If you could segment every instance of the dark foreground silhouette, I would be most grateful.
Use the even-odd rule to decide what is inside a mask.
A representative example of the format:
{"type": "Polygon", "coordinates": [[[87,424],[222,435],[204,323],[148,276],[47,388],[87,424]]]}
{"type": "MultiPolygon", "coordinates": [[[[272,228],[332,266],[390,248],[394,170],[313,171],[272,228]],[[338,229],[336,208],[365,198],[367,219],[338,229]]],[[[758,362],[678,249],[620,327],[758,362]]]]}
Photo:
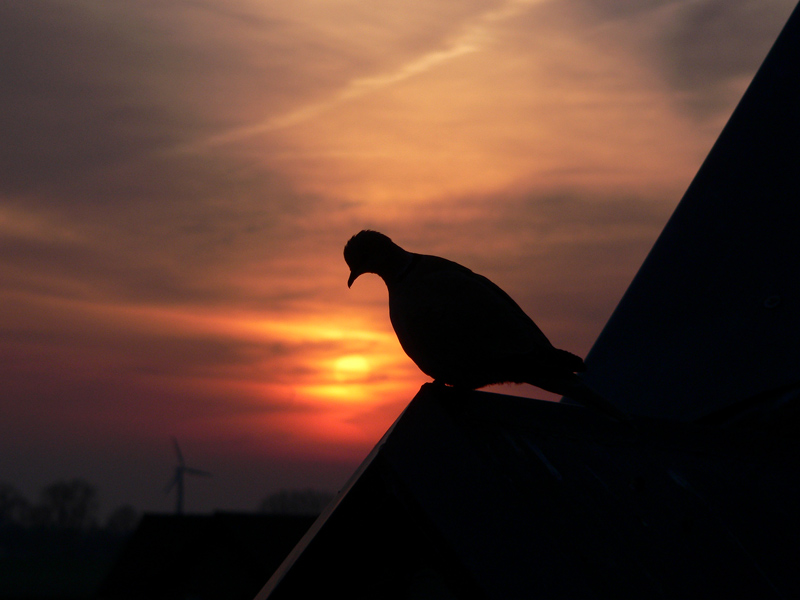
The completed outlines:
{"type": "Polygon", "coordinates": [[[506,382],[527,383],[570,398],[615,418],[624,419],[625,415],[583,383],[576,373],[587,370],[581,357],[554,347],[540,329],[509,295],[488,279],[456,263],[439,257],[408,252],[380,232],[364,230],[351,238],[345,246],[344,257],[350,269],[348,287],[363,273],[374,273],[381,277],[388,287],[390,319],[403,349],[422,371],[433,378],[435,383],[470,389],[506,382]]]}

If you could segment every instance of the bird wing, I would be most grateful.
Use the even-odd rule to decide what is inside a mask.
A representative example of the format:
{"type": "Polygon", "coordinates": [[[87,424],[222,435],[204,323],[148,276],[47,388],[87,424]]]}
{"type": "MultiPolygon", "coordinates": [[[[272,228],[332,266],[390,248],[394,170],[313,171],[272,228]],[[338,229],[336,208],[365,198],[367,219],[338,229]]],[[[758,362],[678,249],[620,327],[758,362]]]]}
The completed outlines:
{"type": "Polygon", "coordinates": [[[457,362],[462,370],[467,365],[480,365],[490,362],[501,361],[510,356],[546,354],[555,350],[544,334],[510,296],[488,279],[454,262],[431,256],[421,256],[414,269],[395,290],[390,290],[390,315],[402,346],[423,371],[436,377],[425,365],[444,361],[457,362]]]}

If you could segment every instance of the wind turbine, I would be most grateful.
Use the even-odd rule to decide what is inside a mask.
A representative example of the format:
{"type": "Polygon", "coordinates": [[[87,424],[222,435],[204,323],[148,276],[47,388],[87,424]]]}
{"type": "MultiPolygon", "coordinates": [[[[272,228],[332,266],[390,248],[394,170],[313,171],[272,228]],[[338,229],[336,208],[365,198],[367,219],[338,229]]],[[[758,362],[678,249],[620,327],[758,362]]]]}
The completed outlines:
{"type": "Polygon", "coordinates": [[[186,466],[185,461],[176,438],[172,437],[173,442],[178,461],[173,479],[166,488],[165,493],[169,494],[173,487],[177,487],[176,510],[176,514],[180,515],[183,514],[184,496],[184,475],[195,475],[199,476],[210,477],[211,473],[201,470],[192,468],[186,466]]]}

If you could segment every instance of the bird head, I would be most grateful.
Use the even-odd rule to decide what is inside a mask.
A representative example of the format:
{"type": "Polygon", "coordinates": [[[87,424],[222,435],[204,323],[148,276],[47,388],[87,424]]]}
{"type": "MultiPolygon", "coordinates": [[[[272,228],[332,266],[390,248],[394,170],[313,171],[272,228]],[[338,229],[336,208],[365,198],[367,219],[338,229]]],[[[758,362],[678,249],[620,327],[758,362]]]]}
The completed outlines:
{"type": "Polygon", "coordinates": [[[390,238],[378,232],[370,230],[362,230],[348,241],[344,249],[344,258],[350,269],[350,275],[348,281],[348,288],[352,285],[356,278],[365,273],[375,273],[385,278],[398,251],[403,252],[390,238]]]}

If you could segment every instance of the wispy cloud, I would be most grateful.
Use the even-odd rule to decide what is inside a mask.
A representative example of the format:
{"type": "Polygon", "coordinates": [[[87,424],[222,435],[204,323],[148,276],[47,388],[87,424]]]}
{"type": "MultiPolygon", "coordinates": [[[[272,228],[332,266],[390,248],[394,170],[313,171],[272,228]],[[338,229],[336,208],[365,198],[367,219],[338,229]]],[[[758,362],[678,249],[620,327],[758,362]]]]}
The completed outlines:
{"type": "Polygon", "coordinates": [[[57,217],[53,215],[6,206],[0,206],[0,240],[15,243],[28,241],[49,244],[74,243],[80,241],[81,235],[74,227],[60,223],[57,217]]]}
{"type": "Polygon", "coordinates": [[[444,42],[442,47],[417,56],[390,71],[368,76],[360,76],[351,80],[325,100],[297,108],[284,114],[270,117],[256,124],[237,128],[190,145],[186,149],[207,148],[238,141],[248,137],[294,126],[312,119],[342,104],[362,97],[427,72],[465,55],[478,52],[493,39],[492,28],[503,21],[514,18],[532,6],[550,0],[507,0],[501,7],[491,9],[478,15],[462,26],[459,32],[452,35],[444,42]]]}

